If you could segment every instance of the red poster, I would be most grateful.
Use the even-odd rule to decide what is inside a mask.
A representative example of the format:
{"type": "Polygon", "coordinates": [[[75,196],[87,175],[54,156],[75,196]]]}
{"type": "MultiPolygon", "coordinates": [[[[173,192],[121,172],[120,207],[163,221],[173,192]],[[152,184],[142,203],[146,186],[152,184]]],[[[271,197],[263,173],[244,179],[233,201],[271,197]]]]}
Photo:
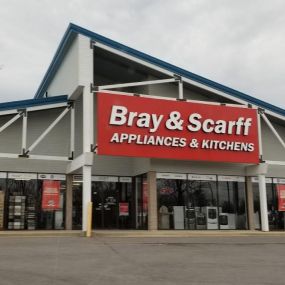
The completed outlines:
{"type": "Polygon", "coordinates": [[[98,108],[97,112],[98,126],[98,155],[106,155],[125,156],[206,161],[249,163],[259,164],[257,116],[257,110],[243,107],[215,105],[174,100],[113,94],[101,92],[97,94],[98,98],[98,108]]]}
{"type": "Polygon", "coordinates": [[[285,211],[285,185],[283,184],[277,184],[276,187],[277,187],[278,201],[278,211],[285,211]]]}
{"type": "Polygon", "coordinates": [[[42,203],[42,209],[45,210],[55,210],[60,208],[60,181],[44,180],[43,183],[42,203]]]}
{"type": "Polygon", "coordinates": [[[126,202],[122,202],[120,203],[119,204],[119,215],[122,216],[129,216],[129,204],[126,202]]]}

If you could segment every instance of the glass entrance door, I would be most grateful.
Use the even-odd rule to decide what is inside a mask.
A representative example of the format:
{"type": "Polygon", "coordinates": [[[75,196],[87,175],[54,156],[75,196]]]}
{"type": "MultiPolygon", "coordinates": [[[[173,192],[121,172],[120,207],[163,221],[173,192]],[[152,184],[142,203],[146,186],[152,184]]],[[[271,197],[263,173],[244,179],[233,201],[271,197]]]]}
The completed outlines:
{"type": "Polygon", "coordinates": [[[114,182],[101,182],[97,181],[92,183],[92,190],[93,212],[93,228],[118,228],[118,206],[119,194],[118,183],[114,182]]]}
{"type": "Polygon", "coordinates": [[[93,176],[92,187],[93,215],[93,229],[126,229],[134,227],[134,223],[133,214],[135,209],[134,206],[134,201],[132,193],[132,179],[129,177],[93,176]]]}
{"type": "MultiPolygon", "coordinates": [[[[133,195],[132,186],[132,177],[101,176],[92,176],[92,183],[91,198],[93,203],[92,222],[92,229],[124,229],[135,228],[135,195],[133,195]]],[[[82,225],[82,176],[75,175],[73,178],[73,229],[81,229],[82,225]]]]}

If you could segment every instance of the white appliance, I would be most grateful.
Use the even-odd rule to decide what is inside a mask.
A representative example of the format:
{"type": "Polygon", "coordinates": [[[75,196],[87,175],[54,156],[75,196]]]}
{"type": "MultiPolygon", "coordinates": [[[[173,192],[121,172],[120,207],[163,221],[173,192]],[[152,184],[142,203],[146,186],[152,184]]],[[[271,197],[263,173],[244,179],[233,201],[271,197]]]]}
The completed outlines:
{"type": "Polygon", "coordinates": [[[61,211],[55,211],[55,229],[63,229],[63,212],[61,211]]]}
{"type": "Polygon", "coordinates": [[[236,229],[236,215],[231,213],[220,213],[219,216],[219,221],[220,229],[236,229]]]}
{"type": "Polygon", "coordinates": [[[220,213],[219,216],[219,221],[220,229],[230,229],[229,222],[229,218],[228,213],[220,213]]]}
{"type": "Polygon", "coordinates": [[[173,206],[173,213],[174,225],[174,229],[184,229],[184,206],[173,206]]]}
{"type": "Polygon", "coordinates": [[[231,229],[235,229],[237,228],[236,221],[236,214],[230,213],[228,214],[229,220],[229,228],[231,229]]]}
{"type": "Polygon", "coordinates": [[[218,207],[206,206],[208,207],[202,207],[202,212],[205,214],[206,218],[206,223],[207,229],[218,229],[218,207]]]}
{"type": "Polygon", "coordinates": [[[255,229],[261,229],[260,216],[258,211],[254,213],[254,217],[255,229]]]}

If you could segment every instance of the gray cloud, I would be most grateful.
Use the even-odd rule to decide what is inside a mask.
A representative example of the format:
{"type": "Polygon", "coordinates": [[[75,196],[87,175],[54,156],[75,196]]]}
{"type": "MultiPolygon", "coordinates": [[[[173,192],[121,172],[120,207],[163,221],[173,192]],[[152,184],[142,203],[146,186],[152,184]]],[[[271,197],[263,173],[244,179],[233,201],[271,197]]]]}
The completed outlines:
{"type": "Polygon", "coordinates": [[[285,108],[285,87],[283,80],[285,73],[285,58],[283,54],[285,47],[285,18],[283,14],[285,7],[285,2],[276,0],[268,1],[254,0],[250,1],[206,0],[182,0],[178,1],[160,0],[124,0],[120,1],[112,0],[76,0],[70,1],[60,0],[56,1],[36,0],[17,1],[13,0],[0,0],[0,102],[28,98],[32,98],[69,23],[72,22],[79,25],[184,68],[198,74],[281,107],[285,108]]]}

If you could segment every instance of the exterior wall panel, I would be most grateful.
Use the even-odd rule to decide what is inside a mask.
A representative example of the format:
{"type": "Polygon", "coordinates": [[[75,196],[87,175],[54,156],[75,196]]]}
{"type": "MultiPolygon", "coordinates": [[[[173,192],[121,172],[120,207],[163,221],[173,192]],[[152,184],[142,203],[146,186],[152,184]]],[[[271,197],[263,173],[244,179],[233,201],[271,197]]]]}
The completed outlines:
{"type": "Polygon", "coordinates": [[[78,84],[78,38],[76,37],[70,48],[64,58],[61,64],[49,86],[47,90],[48,94],[48,97],[56,96],[61,95],[69,95],[74,91],[78,84]]]}
{"type": "Polygon", "coordinates": [[[132,176],[133,174],[133,169],[132,158],[125,157],[105,156],[101,156],[95,155],[94,159],[94,163],[92,169],[92,174],[95,175],[109,175],[128,176],[132,176]]]}
{"type": "MultiPolygon", "coordinates": [[[[285,150],[278,140],[266,124],[265,122],[262,122],[262,130],[263,150],[263,159],[266,160],[281,161],[285,161],[285,150]]],[[[283,141],[285,141],[285,128],[281,126],[274,123],[273,124],[274,128],[278,131],[279,135],[283,138],[283,141]]]]}

